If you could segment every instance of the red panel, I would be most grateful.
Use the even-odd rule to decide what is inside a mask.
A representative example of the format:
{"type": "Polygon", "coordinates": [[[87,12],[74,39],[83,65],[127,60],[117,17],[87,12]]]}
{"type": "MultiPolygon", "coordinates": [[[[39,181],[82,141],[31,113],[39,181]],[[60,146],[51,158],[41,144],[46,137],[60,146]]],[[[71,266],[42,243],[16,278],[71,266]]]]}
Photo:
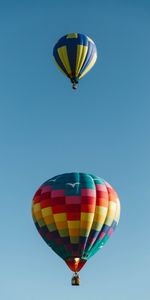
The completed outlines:
{"type": "Polygon", "coordinates": [[[90,205],[95,204],[96,200],[96,198],[95,197],[83,196],[82,197],[82,204],[92,204],[90,205]]]}
{"type": "Polygon", "coordinates": [[[66,204],[66,212],[74,213],[75,212],[80,212],[81,206],[81,205],[68,204],[67,206],[66,204]]]}
{"type": "Polygon", "coordinates": [[[40,202],[41,190],[40,188],[35,194],[33,199],[33,203],[39,203],[40,202]]]}
{"type": "Polygon", "coordinates": [[[46,199],[47,198],[51,198],[51,193],[49,192],[44,192],[46,193],[42,193],[40,197],[41,202],[42,201],[46,199]]]}
{"type": "Polygon", "coordinates": [[[72,244],[66,244],[64,245],[67,251],[72,252],[72,244]]]}
{"type": "Polygon", "coordinates": [[[108,199],[99,198],[97,199],[96,200],[96,204],[97,206],[101,206],[108,207],[108,199]]]}
{"type": "Polygon", "coordinates": [[[63,239],[59,238],[55,239],[56,244],[58,245],[62,245],[63,243],[63,239]]]}
{"type": "Polygon", "coordinates": [[[95,205],[91,205],[85,204],[86,205],[82,205],[81,208],[81,212],[87,212],[91,213],[95,212],[95,205]]]}
{"type": "Polygon", "coordinates": [[[47,232],[45,235],[46,237],[49,241],[53,239],[53,238],[50,232],[47,232]]]}
{"type": "Polygon", "coordinates": [[[66,204],[80,204],[81,202],[81,196],[66,196],[65,200],[66,202],[66,204]]]}
{"type": "Polygon", "coordinates": [[[53,205],[64,205],[65,203],[65,197],[52,197],[53,205]]]}
{"type": "Polygon", "coordinates": [[[62,213],[66,212],[66,209],[64,205],[53,205],[52,208],[53,214],[62,213]]]}
{"type": "Polygon", "coordinates": [[[67,215],[67,220],[80,220],[80,212],[76,212],[74,213],[68,212],[67,215]]]}
{"type": "Polygon", "coordinates": [[[76,263],[73,258],[71,259],[66,260],[66,263],[70,269],[74,272],[79,272],[82,268],[86,262],[86,260],[80,260],[79,263],[76,263]]]}
{"type": "Polygon", "coordinates": [[[108,193],[103,191],[96,191],[96,196],[102,198],[108,199],[108,193]]]}
{"type": "Polygon", "coordinates": [[[117,202],[116,201],[117,197],[117,195],[113,190],[109,190],[109,201],[117,202]]]}
{"type": "Polygon", "coordinates": [[[53,198],[56,197],[64,197],[65,196],[65,192],[64,189],[60,189],[58,190],[51,190],[51,193],[53,198]]]}
{"type": "Polygon", "coordinates": [[[94,189],[84,188],[82,189],[81,190],[81,194],[82,196],[86,196],[95,197],[96,195],[96,190],[94,189]]]}
{"type": "Polygon", "coordinates": [[[41,187],[42,193],[50,192],[52,188],[52,186],[50,185],[42,185],[41,187]]]}
{"type": "Polygon", "coordinates": [[[52,206],[51,205],[51,199],[48,198],[44,200],[39,204],[41,204],[41,208],[44,208],[52,206]]]}
{"type": "Polygon", "coordinates": [[[102,240],[106,234],[105,232],[102,232],[99,237],[100,240],[102,240]]]}
{"type": "Polygon", "coordinates": [[[35,204],[40,202],[40,196],[37,196],[33,198],[33,203],[35,204]]]}

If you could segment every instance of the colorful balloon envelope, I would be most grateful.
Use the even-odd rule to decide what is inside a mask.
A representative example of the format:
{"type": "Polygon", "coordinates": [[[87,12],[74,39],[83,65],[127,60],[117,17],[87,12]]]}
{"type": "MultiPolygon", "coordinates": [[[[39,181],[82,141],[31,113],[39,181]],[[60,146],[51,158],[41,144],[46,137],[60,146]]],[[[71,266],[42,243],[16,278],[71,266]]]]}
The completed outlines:
{"type": "Polygon", "coordinates": [[[102,248],[114,231],[118,223],[120,215],[120,203],[116,192],[106,181],[94,175],[83,173],[68,173],[53,177],[45,182],[41,186],[35,194],[33,199],[32,210],[33,220],[38,231],[44,240],[67,264],[70,269],[77,274],[89,259],[91,257],[102,248]]]}
{"type": "Polygon", "coordinates": [[[83,34],[77,33],[72,33],[66,35],[59,39],[59,40],[54,47],[53,54],[56,63],[59,69],[71,80],[73,89],[76,89],[78,81],[93,67],[96,61],[97,57],[97,52],[95,44],[92,40],[92,39],[87,36],[83,34]]]}

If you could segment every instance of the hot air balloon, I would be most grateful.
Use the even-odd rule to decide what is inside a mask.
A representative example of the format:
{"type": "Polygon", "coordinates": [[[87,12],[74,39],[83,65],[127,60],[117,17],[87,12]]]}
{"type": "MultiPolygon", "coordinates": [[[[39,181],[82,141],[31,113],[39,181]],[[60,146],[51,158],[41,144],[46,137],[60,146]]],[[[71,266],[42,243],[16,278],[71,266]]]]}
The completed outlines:
{"type": "Polygon", "coordinates": [[[68,266],[74,273],[72,280],[72,285],[79,285],[80,283],[79,272],[85,264],[98,250],[102,248],[114,231],[118,223],[120,214],[120,203],[116,192],[106,181],[94,175],[83,173],[68,173],[53,177],[42,184],[33,197],[32,210],[32,214],[35,225],[38,231],[46,243],[65,261],[68,266]]]}
{"type": "Polygon", "coordinates": [[[60,70],[71,80],[73,89],[76,89],[79,79],[81,79],[94,65],[96,61],[97,57],[97,53],[96,46],[92,39],[87,36],[83,34],[77,33],[72,33],[66,35],[59,39],[55,46],[54,45],[53,54],[54,58],[57,65],[60,70]]]}

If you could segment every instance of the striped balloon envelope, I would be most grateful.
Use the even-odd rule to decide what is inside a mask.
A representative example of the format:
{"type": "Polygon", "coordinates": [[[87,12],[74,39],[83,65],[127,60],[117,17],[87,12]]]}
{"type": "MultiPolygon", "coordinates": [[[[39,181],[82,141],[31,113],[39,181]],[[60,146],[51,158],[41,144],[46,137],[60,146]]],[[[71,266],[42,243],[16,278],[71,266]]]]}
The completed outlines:
{"type": "Polygon", "coordinates": [[[38,231],[44,240],[67,264],[72,271],[76,272],[80,271],[89,258],[95,254],[100,248],[102,248],[114,231],[119,220],[120,212],[120,203],[116,192],[106,181],[94,175],[83,173],[68,173],[53,177],[42,184],[33,197],[32,210],[33,220],[38,231]]]}
{"type": "Polygon", "coordinates": [[[73,89],[76,89],[78,81],[93,67],[96,61],[97,57],[97,52],[95,43],[89,37],[79,33],[72,33],[66,35],[59,39],[59,40],[54,47],[53,54],[56,63],[59,69],[71,80],[73,89]]]}

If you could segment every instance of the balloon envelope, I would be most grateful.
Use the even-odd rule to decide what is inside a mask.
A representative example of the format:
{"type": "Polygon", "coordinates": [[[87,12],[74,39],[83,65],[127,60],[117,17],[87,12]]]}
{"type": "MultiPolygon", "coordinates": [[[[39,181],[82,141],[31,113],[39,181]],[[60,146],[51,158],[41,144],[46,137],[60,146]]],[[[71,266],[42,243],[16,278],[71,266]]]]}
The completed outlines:
{"type": "Polygon", "coordinates": [[[68,173],[53,177],[41,185],[41,186],[35,194],[33,199],[32,210],[33,219],[37,229],[44,240],[54,251],[57,254],[66,262],[70,269],[76,272],[80,270],[89,258],[102,248],[114,231],[119,220],[120,212],[120,203],[116,192],[106,181],[96,176],[84,173],[68,173]]]}
{"type": "Polygon", "coordinates": [[[59,40],[54,47],[53,54],[56,63],[58,67],[65,75],[71,79],[72,83],[76,83],[77,84],[79,79],[83,77],[94,65],[96,61],[97,57],[97,52],[95,44],[92,40],[92,39],[85,35],[78,33],[71,33],[73,34],[68,34],[59,39],[59,40]]]}

